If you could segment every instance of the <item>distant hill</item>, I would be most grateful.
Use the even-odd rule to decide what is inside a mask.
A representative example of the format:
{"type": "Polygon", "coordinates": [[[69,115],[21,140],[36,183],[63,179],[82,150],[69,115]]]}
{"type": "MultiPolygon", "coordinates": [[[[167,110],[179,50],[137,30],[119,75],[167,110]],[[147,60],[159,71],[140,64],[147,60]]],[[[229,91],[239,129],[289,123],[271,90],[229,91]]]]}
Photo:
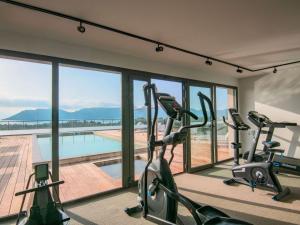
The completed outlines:
{"type": "MultiPolygon", "coordinates": [[[[69,112],[64,110],[59,110],[59,120],[93,120],[110,119],[114,119],[118,120],[121,119],[121,109],[117,107],[96,107],[94,108],[84,108],[73,112],[69,112]]],[[[20,112],[3,120],[29,121],[46,120],[51,120],[51,109],[36,109],[34,110],[25,110],[20,112]]],[[[139,108],[134,110],[135,118],[146,118],[146,108],[139,108]]],[[[218,118],[228,115],[226,110],[219,110],[218,113],[218,118]]],[[[161,110],[159,110],[158,117],[164,117],[165,113],[161,110]]],[[[199,115],[200,114],[198,110],[192,109],[192,112],[199,115]]]]}

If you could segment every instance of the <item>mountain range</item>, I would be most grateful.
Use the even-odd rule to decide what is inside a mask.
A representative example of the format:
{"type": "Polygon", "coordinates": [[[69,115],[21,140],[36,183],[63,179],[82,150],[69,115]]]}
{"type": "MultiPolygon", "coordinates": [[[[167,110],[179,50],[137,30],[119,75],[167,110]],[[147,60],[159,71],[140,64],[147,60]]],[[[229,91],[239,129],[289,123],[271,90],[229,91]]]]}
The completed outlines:
{"type": "MultiPolygon", "coordinates": [[[[112,119],[121,120],[121,109],[118,107],[96,107],[94,108],[84,108],[73,112],[69,112],[64,110],[59,110],[59,120],[93,120],[112,119]]],[[[51,120],[51,109],[35,109],[33,110],[24,110],[20,112],[3,120],[27,121],[46,121],[51,120]]],[[[134,110],[134,114],[135,118],[146,118],[146,108],[138,108],[134,110]]],[[[218,117],[221,117],[227,115],[227,110],[218,110],[218,117]]],[[[165,113],[160,109],[157,117],[165,117],[165,113]]],[[[198,110],[192,109],[192,113],[199,114],[198,110]]]]}

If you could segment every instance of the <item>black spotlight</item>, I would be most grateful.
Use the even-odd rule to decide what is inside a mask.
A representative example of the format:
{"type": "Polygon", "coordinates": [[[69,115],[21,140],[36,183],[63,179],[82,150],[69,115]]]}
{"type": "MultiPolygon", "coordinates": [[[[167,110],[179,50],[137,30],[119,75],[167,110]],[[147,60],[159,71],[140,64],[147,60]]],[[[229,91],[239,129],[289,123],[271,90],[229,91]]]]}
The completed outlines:
{"type": "Polygon", "coordinates": [[[84,33],[86,30],[86,29],[82,24],[82,22],[80,22],[80,24],[77,28],[77,29],[80,33],[84,33]]]}
{"type": "Polygon", "coordinates": [[[241,73],[244,71],[239,67],[238,67],[236,71],[236,72],[241,73]]]}
{"type": "Polygon", "coordinates": [[[164,50],[163,45],[162,47],[159,43],[155,49],[156,52],[162,52],[164,50]]]}
{"type": "Polygon", "coordinates": [[[277,73],[277,69],[278,68],[274,67],[273,73],[277,73]]]}
{"type": "Polygon", "coordinates": [[[207,65],[211,66],[212,65],[212,61],[208,58],[207,59],[205,62],[207,65]]]}

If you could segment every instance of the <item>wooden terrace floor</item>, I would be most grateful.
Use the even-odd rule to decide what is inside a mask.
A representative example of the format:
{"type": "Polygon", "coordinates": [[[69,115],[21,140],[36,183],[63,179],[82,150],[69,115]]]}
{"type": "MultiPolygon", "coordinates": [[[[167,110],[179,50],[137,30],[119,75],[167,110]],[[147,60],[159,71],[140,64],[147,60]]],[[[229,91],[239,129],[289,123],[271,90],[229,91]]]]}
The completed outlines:
{"type": "MultiPolygon", "coordinates": [[[[14,197],[15,193],[24,189],[26,185],[28,177],[32,172],[32,135],[23,135],[21,136],[4,136],[0,137],[0,217],[18,213],[22,200],[22,196],[14,197]]],[[[60,168],[60,178],[66,182],[60,187],[60,197],[63,202],[109,190],[119,187],[122,185],[121,179],[115,179],[107,174],[93,163],[88,161],[87,163],[83,163],[68,165],[62,165],[60,168]]],[[[182,156],[182,147],[178,146],[179,149],[174,152],[175,154],[171,170],[175,173],[183,171],[182,156]]],[[[203,163],[203,159],[197,157],[192,161],[195,162],[203,163]]],[[[146,159],[146,153],[140,154],[141,158],[146,159]]],[[[25,206],[28,206],[28,197],[25,206]]]]}

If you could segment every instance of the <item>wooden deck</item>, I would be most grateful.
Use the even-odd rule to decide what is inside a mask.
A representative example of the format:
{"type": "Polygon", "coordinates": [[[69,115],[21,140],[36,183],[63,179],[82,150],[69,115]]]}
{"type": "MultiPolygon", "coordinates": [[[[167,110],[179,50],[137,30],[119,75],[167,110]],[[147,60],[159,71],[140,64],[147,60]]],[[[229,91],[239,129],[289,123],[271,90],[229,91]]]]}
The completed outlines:
{"type": "Polygon", "coordinates": [[[21,202],[22,198],[13,196],[15,193],[25,188],[26,183],[29,176],[32,171],[31,152],[32,146],[31,136],[20,136],[18,137],[12,136],[8,137],[1,137],[0,140],[0,216],[4,216],[16,213],[19,209],[21,202]]]}
{"type": "MultiPolygon", "coordinates": [[[[14,136],[0,137],[0,217],[18,213],[22,200],[22,196],[14,196],[16,192],[23,190],[26,186],[27,181],[29,176],[32,172],[32,139],[31,135],[26,135],[22,136],[14,136]]],[[[101,170],[101,169],[92,163],[81,163],[72,165],[60,167],[60,178],[66,182],[60,187],[61,200],[66,201],[86,196],[113,189],[121,186],[121,179],[114,179],[101,170]]],[[[24,205],[28,206],[29,197],[24,205]]]]}
{"type": "MultiPolygon", "coordinates": [[[[24,189],[29,176],[32,172],[32,135],[25,135],[21,136],[4,136],[0,137],[0,217],[17,213],[21,204],[22,196],[14,197],[15,193],[24,189]]],[[[78,198],[121,187],[122,184],[121,179],[115,179],[107,174],[93,163],[91,162],[84,163],[81,163],[69,165],[62,165],[60,168],[60,178],[66,182],[60,188],[61,199],[63,202],[78,198]]],[[[173,173],[183,172],[183,152],[182,145],[178,145],[174,151],[175,155],[171,168],[173,173]]],[[[203,163],[208,159],[198,156],[204,153],[202,152],[197,152],[197,157],[192,159],[196,164],[203,163]]],[[[143,160],[147,158],[146,152],[138,155],[140,155],[143,160]]],[[[204,145],[196,147],[196,149],[203,149],[204,145]]],[[[169,157],[169,152],[168,150],[165,157],[169,157]]],[[[137,180],[139,175],[135,175],[137,180]]],[[[27,198],[26,207],[29,200],[27,198]]]]}

